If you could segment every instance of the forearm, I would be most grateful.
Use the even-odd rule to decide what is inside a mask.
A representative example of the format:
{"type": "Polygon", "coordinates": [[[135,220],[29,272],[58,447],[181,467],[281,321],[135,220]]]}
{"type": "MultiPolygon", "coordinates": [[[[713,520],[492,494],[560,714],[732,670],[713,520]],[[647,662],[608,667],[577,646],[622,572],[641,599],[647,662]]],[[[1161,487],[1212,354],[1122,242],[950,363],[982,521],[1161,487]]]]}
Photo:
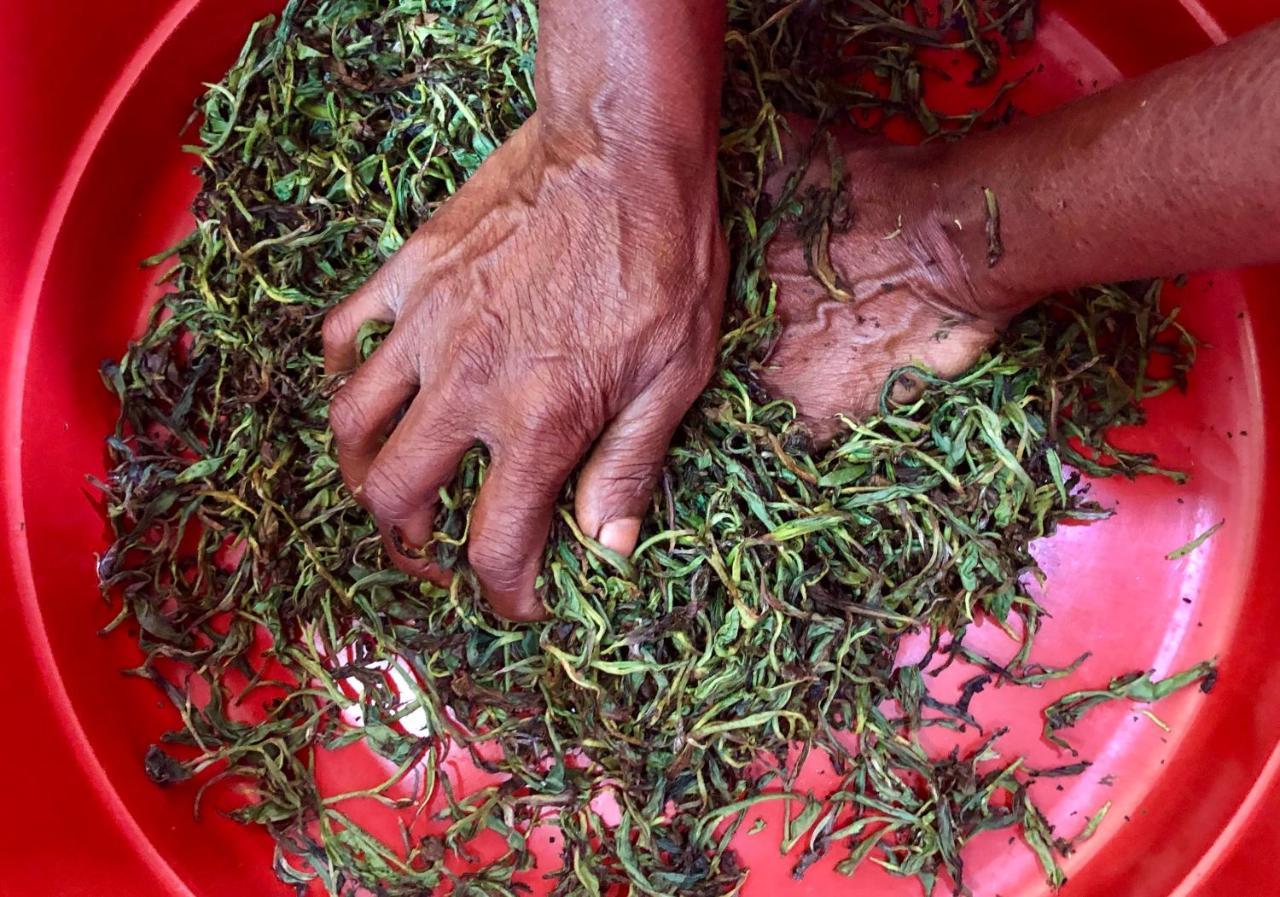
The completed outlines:
{"type": "Polygon", "coordinates": [[[716,147],[726,9],[725,0],[545,0],[540,7],[540,46],[537,59],[536,88],[544,127],[588,144],[595,151],[663,165],[713,167],[716,147]]]}
{"type": "Polygon", "coordinates": [[[1084,100],[1043,117],[963,141],[944,153],[934,204],[941,223],[960,250],[978,293],[1008,297],[1011,312],[1047,293],[1088,283],[1280,261],[1280,25],[1279,21],[1215,49],[1084,100]],[[992,245],[984,187],[992,191],[999,214],[999,248],[992,245]]]}

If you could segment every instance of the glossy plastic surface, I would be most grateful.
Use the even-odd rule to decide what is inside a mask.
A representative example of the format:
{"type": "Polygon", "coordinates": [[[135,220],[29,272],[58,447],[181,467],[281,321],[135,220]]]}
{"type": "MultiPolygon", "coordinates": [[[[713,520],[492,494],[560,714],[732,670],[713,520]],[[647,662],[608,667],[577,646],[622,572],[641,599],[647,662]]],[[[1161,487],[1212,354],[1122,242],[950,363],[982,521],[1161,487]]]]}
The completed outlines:
{"type": "MultiPolygon", "coordinates": [[[[118,354],[157,293],[135,261],[185,233],[194,183],[178,132],[203,81],[216,79],[232,60],[249,22],[276,6],[271,0],[131,0],[108,4],[70,1],[58,7],[0,0],[0,336],[4,337],[0,480],[4,510],[0,590],[0,648],[6,731],[0,743],[7,807],[0,825],[0,895],[115,895],[179,897],[286,893],[270,873],[270,840],[211,813],[193,821],[189,789],[157,790],[140,771],[144,747],[174,719],[150,686],[115,673],[137,661],[129,637],[96,638],[109,613],[96,596],[92,552],[103,545],[103,527],[82,475],[102,469],[101,439],[115,413],[95,374],[99,359],[118,354]]],[[[1037,737],[1038,711],[1060,693],[1142,665],[1166,672],[1216,653],[1223,677],[1212,697],[1182,694],[1158,708],[1171,733],[1123,707],[1099,711],[1076,736],[1094,771],[1038,795],[1068,836],[1104,800],[1116,804],[1101,832],[1070,861],[1066,897],[1264,897],[1280,892],[1271,859],[1280,842],[1280,650],[1280,596],[1270,573],[1269,533],[1280,531],[1280,466],[1266,446],[1279,437],[1280,365],[1265,352],[1280,335],[1280,271],[1198,276],[1172,300],[1185,306],[1185,322],[1207,342],[1189,394],[1152,402],[1150,427],[1130,437],[1194,476],[1182,489],[1156,480],[1099,484],[1097,494],[1121,510],[1111,522],[1067,529],[1040,550],[1050,577],[1044,601],[1053,613],[1038,655],[1043,662],[1066,662],[1085,649],[1095,654],[1076,678],[1040,691],[988,690],[974,704],[978,717],[1016,726],[1006,745],[1040,765],[1065,761],[1037,737]],[[1163,554],[1222,518],[1228,525],[1200,551],[1176,563],[1163,554]]],[[[1048,5],[1038,45],[1017,64],[1046,67],[1022,90],[1020,104],[1034,112],[1189,53],[1280,13],[1280,2],[1073,1],[1048,5]]],[[[911,887],[871,872],[850,882],[829,874],[834,855],[797,885],[771,834],[739,842],[752,872],[746,892],[912,894],[911,887]]],[[[974,846],[968,865],[979,897],[1030,897],[1047,892],[1028,853],[997,835],[974,846]]],[[[334,788],[374,774],[373,759],[348,750],[322,771],[334,788]]],[[[996,632],[981,633],[993,653],[1012,650],[996,632]]],[[[820,788],[824,771],[815,764],[809,785],[820,788]]]]}

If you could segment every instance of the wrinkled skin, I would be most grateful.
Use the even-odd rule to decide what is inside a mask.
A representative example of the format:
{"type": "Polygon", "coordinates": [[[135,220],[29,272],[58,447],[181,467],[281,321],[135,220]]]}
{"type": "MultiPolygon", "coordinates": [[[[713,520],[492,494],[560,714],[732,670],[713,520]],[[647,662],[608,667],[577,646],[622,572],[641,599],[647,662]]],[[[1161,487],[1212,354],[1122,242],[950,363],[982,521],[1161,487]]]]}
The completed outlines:
{"type": "MultiPolygon", "coordinates": [[[[793,401],[822,437],[834,433],[833,413],[841,411],[856,417],[874,410],[883,378],[900,364],[919,363],[946,377],[962,372],[1012,316],[1052,292],[1098,283],[1280,261],[1280,33],[1279,20],[1229,42],[1036,118],[923,148],[875,148],[844,142],[844,164],[852,211],[852,227],[831,239],[831,264],[854,295],[852,301],[835,301],[810,277],[794,230],[777,238],[767,259],[779,289],[783,331],[764,375],[770,388],[793,401]],[[998,205],[1001,252],[991,259],[986,193],[998,205]]],[[[909,397],[918,385],[909,381],[895,388],[897,398],[909,397]]],[[[820,163],[811,177],[827,179],[820,163]]]]}
{"type": "MultiPolygon", "coordinates": [[[[333,372],[356,370],[329,409],[344,478],[379,522],[397,565],[418,575],[440,575],[409,549],[430,541],[436,491],[451,478],[462,452],[480,440],[494,458],[473,512],[467,555],[496,611],[517,620],[545,614],[534,585],[556,495],[577,463],[586,458],[576,490],[576,515],[583,532],[622,554],[631,552],[670,436],[710,374],[725,282],[725,250],[717,221],[714,162],[724,4],[687,0],[553,0],[542,12],[536,86],[540,110],[366,285],[325,319],[326,365],[333,372]],[[371,359],[356,369],[356,332],[369,319],[395,323],[392,333],[371,359]]],[[[821,441],[835,435],[841,415],[872,413],[887,374],[911,363],[951,377],[967,368],[1012,316],[1048,293],[1090,283],[1279,261],[1280,21],[1221,46],[1038,118],[941,146],[916,149],[842,145],[850,221],[830,238],[831,263],[849,297],[838,299],[812,277],[795,227],[781,230],[767,254],[783,328],[760,372],[774,394],[790,399],[821,441]],[[1003,254],[991,265],[985,195],[998,201],[1003,254]],[[1249,134],[1224,151],[1223,134],[1249,134]]],[[[895,384],[891,398],[908,399],[921,387],[909,377],[895,384]]],[[[829,182],[820,159],[806,175],[815,183],[829,182]]]]}
{"type": "MultiPolygon", "coordinates": [[[[772,394],[792,401],[818,443],[828,442],[841,427],[840,415],[856,418],[875,412],[887,377],[897,368],[914,364],[945,378],[967,370],[1008,321],[1003,314],[988,311],[989,301],[975,288],[964,259],[931,214],[929,191],[919,188],[929,178],[937,154],[929,149],[872,145],[845,135],[840,135],[848,202],[852,213],[850,226],[831,235],[830,254],[840,288],[852,295],[836,299],[812,272],[796,222],[785,223],[767,250],[767,272],[778,287],[778,313],[784,327],[762,366],[762,379],[772,394]]],[[[811,125],[792,120],[793,135],[782,167],[771,179],[769,187],[776,194],[809,145],[811,125]]],[[[830,183],[830,166],[825,149],[815,151],[796,192],[830,183]]],[[[905,373],[891,389],[891,398],[900,402],[915,397],[921,387],[915,378],[905,373]]]]}
{"type": "Polygon", "coordinates": [[[726,250],[718,222],[714,179],[676,165],[649,165],[640,190],[629,189],[634,173],[615,171],[587,137],[552,134],[536,114],[358,291],[331,312],[324,324],[325,365],[330,372],[355,371],[331,402],[330,417],[344,479],[378,521],[391,556],[401,568],[417,575],[441,577],[414,549],[430,542],[439,489],[450,481],[465,450],[481,441],[493,459],[473,512],[467,556],[495,610],[512,619],[536,619],[545,613],[534,587],[556,498],[574,467],[586,458],[576,489],[576,517],[585,532],[624,554],[632,550],[672,433],[711,375],[726,278],[726,250]],[[384,343],[357,368],[356,331],[370,319],[394,324],[384,343]]]}

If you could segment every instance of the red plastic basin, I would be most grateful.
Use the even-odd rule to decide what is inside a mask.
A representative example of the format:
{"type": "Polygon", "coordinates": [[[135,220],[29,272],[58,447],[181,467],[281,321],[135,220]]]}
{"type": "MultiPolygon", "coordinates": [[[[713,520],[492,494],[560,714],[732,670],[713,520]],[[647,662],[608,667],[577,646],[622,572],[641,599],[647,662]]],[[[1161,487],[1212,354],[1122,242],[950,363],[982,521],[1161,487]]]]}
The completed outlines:
{"type": "MultiPolygon", "coordinates": [[[[270,872],[271,839],[212,814],[194,821],[189,789],[159,790],[144,777],[140,760],[147,745],[175,720],[150,685],[117,674],[138,659],[130,639],[94,635],[110,613],[97,598],[92,552],[103,547],[104,525],[89,499],[83,475],[102,468],[101,436],[111,427],[115,409],[96,378],[98,360],[119,354],[157,292],[135,261],[172,242],[191,226],[186,209],[196,186],[178,134],[204,81],[216,80],[232,61],[250,22],[278,6],[278,0],[127,0],[49,5],[0,0],[0,334],[3,339],[0,579],[0,649],[7,727],[0,746],[7,811],[0,822],[0,895],[115,895],[176,897],[287,893],[270,872]]],[[[1194,475],[1181,489],[1159,480],[1100,484],[1095,494],[1119,505],[1119,516],[1095,526],[1069,528],[1041,548],[1051,612],[1038,659],[1064,663],[1086,649],[1095,655],[1075,678],[1038,692],[989,689],[974,706],[981,717],[1019,724],[1007,747],[1043,761],[1056,756],[1034,733],[1038,710],[1062,692],[1141,666],[1167,672],[1217,654],[1223,673],[1214,695],[1180,694],[1158,708],[1171,733],[1123,707],[1101,710],[1075,737],[1096,764],[1091,775],[1039,795],[1066,832],[1107,799],[1115,808],[1097,837],[1069,862],[1065,897],[1250,897],[1280,894],[1272,857],[1280,842],[1280,669],[1280,597],[1270,573],[1269,533],[1280,530],[1280,466],[1267,445],[1279,437],[1280,365],[1260,351],[1280,339],[1280,270],[1198,275],[1170,300],[1185,305],[1185,323],[1207,343],[1188,394],[1153,401],[1150,426],[1129,438],[1194,475]],[[1171,563],[1163,555],[1222,518],[1225,528],[1191,557],[1171,563]]],[[[1078,0],[1048,4],[1038,45],[1021,62],[1047,68],[1023,90],[1021,103],[1034,112],[1183,56],[1280,14],[1279,0],[1078,0]]],[[[747,892],[916,894],[907,883],[832,877],[828,862],[796,885],[773,840],[743,845],[751,871],[747,892]]],[[[1028,853],[999,837],[977,844],[967,865],[978,897],[1030,897],[1047,892],[1028,853]]],[[[1224,145],[1250,135],[1223,134],[1224,145]]]]}

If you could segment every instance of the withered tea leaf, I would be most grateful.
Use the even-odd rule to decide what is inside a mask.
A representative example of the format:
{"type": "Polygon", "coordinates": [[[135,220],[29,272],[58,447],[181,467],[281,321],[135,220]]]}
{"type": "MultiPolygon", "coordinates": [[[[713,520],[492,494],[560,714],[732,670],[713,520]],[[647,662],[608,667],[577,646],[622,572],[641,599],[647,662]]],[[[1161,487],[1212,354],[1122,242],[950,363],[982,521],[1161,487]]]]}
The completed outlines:
{"type": "MultiPolygon", "coordinates": [[[[979,82],[997,77],[1001,50],[1032,35],[1035,0],[924,4],[912,0],[730,1],[719,176],[732,268],[717,372],[674,440],[635,555],[621,559],[575,530],[567,494],[544,557],[551,621],[514,626],[491,616],[464,561],[469,513],[488,466],[482,448],[468,453],[443,499],[432,552],[455,577],[447,590],[411,579],[387,565],[376,528],[343,487],[326,421],[336,381],[323,376],[319,328],[326,310],[361,284],[531,114],[537,15],[533,0],[290,0],[279,17],[254,25],[234,66],[203,96],[196,154],[201,179],[192,234],[154,259],[171,289],[120,363],[103,365],[103,380],[122,403],[104,484],[115,542],[98,561],[104,589],[119,605],[115,624],[137,623],[140,668],[174,704],[176,728],[143,761],[154,781],[232,782],[246,799],[233,815],[275,837],[277,877],[300,892],[315,882],[332,894],[414,897],[435,891],[510,897],[513,875],[534,865],[529,835],[554,827],[562,863],[542,870],[555,897],[617,892],[713,897],[734,892],[746,873],[729,844],[753,811],[784,806],[784,823],[765,830],[793,848],[796,875],[833,852],[845,874],[866,862],[963,893],[965,844],[986,830],[1020,828],[1054,883],[1062,850],[1026,790],[1036,775],[1079,773],[1083,764],[1040,773],[997,755],[998,729],[968,753],[931,757],[917,737],[925,726],[978,727],[970,701],[982,687],[1036,685],[1067,674],[1029,660],[1044,615],[1025,585],[1038,571],[1029,546],[1063,522],[1107,517],[1079,488],[1082,476],[1178,475],[1107,441],[1109,427],[1143,422],[1142,400],[1185,384],[1196,344],[1159,305],[1159,284],[1103,285],[1052,299],[1016,321],[989,354],[952,383],[915,371],[929,387],[917,402],[848,428],[827,452],[814,452],[787,403],[769,399],[757,381],[759,358],[777,326],[762,254],[780,216],[762,197],[765,169],[778,153],[787,111],[827,121],[853,113],[868,130],[896,120],[942,140],[1005,116],[1011,94],[1004,84],[991,107],[942,108],[925,91],[927,58],[952,52],[979,82]],[[317,764],[357,745],[383,758],[386,778],[345,795],[322,791],[317,764]],[[978,617],[1020,621],[1024,640],[1014,661],[999,665],[964,646],[966,627],[978,617]],[[977,667],[958,701],[929,694],[930,672],[953,662],[977,667]],[[795,776],[808,757],[831,765],[829,794],[798,794],[795,776]],[[360,824],[367,806],[400,814],[400,839],[377,839],[360,824]],[[465,792],[449,773],[453,757],[466,756],[492,783],[465,792]],[[933,647],[917,665],[898,665],[900,639],[923,630],[933,647]],[[1157,346],[1173,370],[1156,378],[1146,361],[1157,346]],[[497,846],[478,863],[470,844],[483,833],[497,846]],[[616,825],[598,807],[605,796],[617,806],[616,825]]],[[[1100,699],[1148,700],[1213,674],[1158,683],[1129,678],[1051,709],[1050,738],[1100,699]]],[[[833,295],[844,293],[824,248],[841,216],[819,202],[811,261],[833,295]]],[[[366,356],[382,336],[372,327],[359,338],[366,356]]]]}

